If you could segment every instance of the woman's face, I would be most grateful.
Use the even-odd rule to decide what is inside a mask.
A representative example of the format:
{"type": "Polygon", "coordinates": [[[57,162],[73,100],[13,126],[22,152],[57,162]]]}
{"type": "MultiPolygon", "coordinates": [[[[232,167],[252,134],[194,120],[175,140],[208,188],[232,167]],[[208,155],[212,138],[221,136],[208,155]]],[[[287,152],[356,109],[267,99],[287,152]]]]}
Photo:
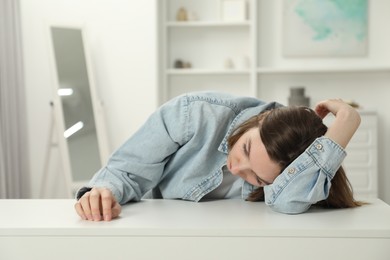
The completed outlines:
{"type": "Polygon", "coordinates": [[[236,175],[242,178],[249,183],[255,186],[262,187],[271,184],[281,171],[281,167],[276,163],[270,159],[263,143],[260,138],[259,129],[256,127],[251,129],[241,136],[229,152],[227,162],[227,166],[230,172],[234,175],[236,175]]]}

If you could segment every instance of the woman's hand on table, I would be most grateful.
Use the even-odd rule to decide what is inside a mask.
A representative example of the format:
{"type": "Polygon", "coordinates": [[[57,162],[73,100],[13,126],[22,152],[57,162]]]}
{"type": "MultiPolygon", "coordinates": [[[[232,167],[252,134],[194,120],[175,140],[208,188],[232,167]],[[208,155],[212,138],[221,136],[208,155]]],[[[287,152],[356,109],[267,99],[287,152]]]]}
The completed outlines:
{"type": "Polygon", "coordinates": [[[119,216],[121,211],[121,207],[119,203],[118,203],[110,190],[106,188],[94,188],[90,191],[85,193],[78,201],[75,205],[76,212],[82,219],[86,220],[95,221],[99,221],[103,220],[105,221],[109,221],[119,216]]]}

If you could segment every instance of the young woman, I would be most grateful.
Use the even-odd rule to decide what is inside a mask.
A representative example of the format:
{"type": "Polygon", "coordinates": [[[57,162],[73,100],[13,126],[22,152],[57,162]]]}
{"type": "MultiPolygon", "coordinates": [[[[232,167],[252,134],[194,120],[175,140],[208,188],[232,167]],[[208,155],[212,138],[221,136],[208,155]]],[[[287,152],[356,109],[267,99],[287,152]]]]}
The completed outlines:
{"type": "Polygon", "coordinates": [[[341,165],[346,155],[344,150],[360,123],[360,117],[357,111],[340,100],[325,100],[316,106],[315,111],[304,107],[284,107],[274,102],[268,103],[249,97],[236,97],[220,93],[194,93],[178,97],[168,102],[151,115],[144,125],[113,154],[105,167],[95,174],[88,186],[78,190],[75,208],[81,219],[98,221],[103,220],[109,221],[119,215],[123,204],[132,201],[137,201],[146,196],[154,198],[180,199],[198,202],[202,200],[240,198],[252,201],[263,201],[275,211],[290,214],[303,213],[313,204],[336,208],[360,206],[360,203],[354,200],[351,187],[341,165]],[[330,112],[336,117],[329,130],[321,121],[330,112]]]}

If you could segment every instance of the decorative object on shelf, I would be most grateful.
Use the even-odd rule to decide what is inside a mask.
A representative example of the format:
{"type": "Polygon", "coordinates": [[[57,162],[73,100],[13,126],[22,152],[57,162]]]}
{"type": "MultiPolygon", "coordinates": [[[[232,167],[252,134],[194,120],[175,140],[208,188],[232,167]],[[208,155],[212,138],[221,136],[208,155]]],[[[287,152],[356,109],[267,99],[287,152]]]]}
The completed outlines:
{"type": "Polygon", "coordinates": [[[189,11],[187,15],[187,20],[190,21],[197,21],[199,19],[197,13],[193,11],[189,11]]]}
{"type": "Polygon", "coordinates": [[[192,67],[192,64],[189,62],[184,61],[179,59],[178,59],[176,60],[175,60],[174,64],[174,68],[176,69],[180,69],[187,68],[187,69],[192,67]]]}
{"type": "Polygon", "coordinates": [[[227,69],[234,69],[235,65],[234,67],[234,63],[232,59],[231,58],[227,58],[226,60],[225,58],[224,64],[224,68],[227,69]]]}
{"type": "Polygon", "coordinates": [[[175,60],[174,64],[174,68],[178,69],[179,68],[183,68],[184,66],[184,64],[182,60],[175,60]]]}
{"type": "Polygon", "coordinates": [[[297,87],[291,87],[290,90],[290,95],[288,99],[288,102],[289,106],[304,106],[309,107],[310,105],[310,99],[309,97],[305,97],[305,88],[301,86],[297,87]]]}
{"type": "Polygon", "coordinates": [[[367,55],[368,35],[368,0],[351,1],[315,0],[292,0],[288,1],[283,1],[283,16],[284,20],[283,31],[283,52],[285,56],[323,56],[327,57],[354,56],[362,56],[367,55]]]}
{"type": "Polygon", "coordinates": [[[221,17],[223,21],[235,22],[248,20],[247,19],[247,14],[246,1],[244,0],[222,0],[221,7],[221,17]]]}
{"type": "Polygon", "coordinates": [[[183,7],[182,7],[177,11],[176,20],[179,21],[188,21],[188,14],[187,10],[183,7]]]}
{"type": "Polygon", "coordinates": [[[182,69],[183,68],[189,69],[187,68],[192,68],[192,64],[189,62],[184,62],[183,65],[182,69]]]}

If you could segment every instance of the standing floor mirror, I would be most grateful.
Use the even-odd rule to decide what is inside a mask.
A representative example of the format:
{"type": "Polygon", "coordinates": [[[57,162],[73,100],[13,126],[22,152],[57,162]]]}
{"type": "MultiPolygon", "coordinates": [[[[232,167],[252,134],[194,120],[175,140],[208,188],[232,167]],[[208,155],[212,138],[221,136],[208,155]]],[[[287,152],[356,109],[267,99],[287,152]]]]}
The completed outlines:
{"type": "Polygon", "coordinates": [[[108,150],[107,139],[103,114],[100,101],[97,97],[97,93],[93,75],[91,68],[91,64],[83,29],[81,28],[70,27],[50,26],[50,39],[52,51],[52,59],[55,88],[54,113],[56,124],[58,131],[58,144],[66,183],[69,196],[74,196],[75,191],[86,183],[102,166],[106,161],[108,157],[108,150]]]}

